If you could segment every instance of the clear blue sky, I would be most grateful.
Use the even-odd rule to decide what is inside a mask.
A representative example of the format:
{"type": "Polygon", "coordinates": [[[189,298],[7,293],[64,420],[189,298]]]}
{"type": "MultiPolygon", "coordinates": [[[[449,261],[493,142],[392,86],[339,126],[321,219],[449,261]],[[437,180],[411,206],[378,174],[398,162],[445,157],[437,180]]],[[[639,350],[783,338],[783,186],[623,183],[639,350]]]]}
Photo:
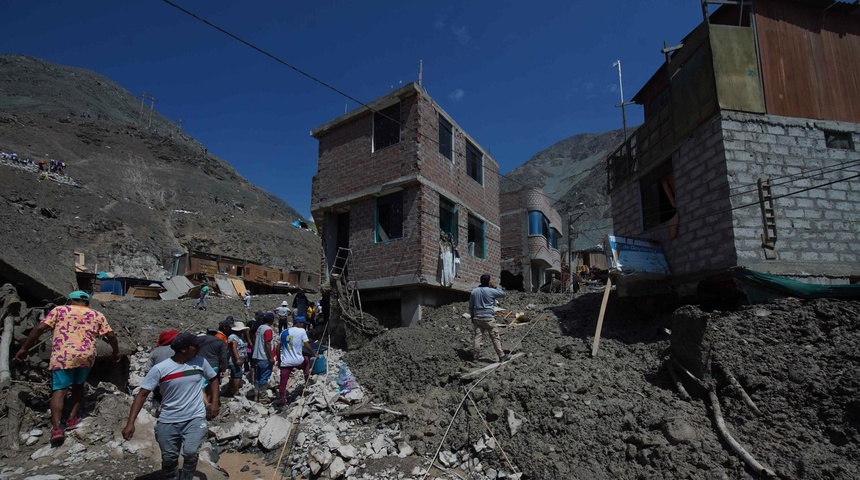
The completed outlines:
{"type": "MultiPolygon", "coordinates": [[[[279,1],[175,0],[179,4],[366,103],[406,82],[417,80],[419,59],[423,59],[425,89],[452,117],[496,159],[503,174],[517,167],[539,151],[578,132],[598,132],[621,127],[617,71],[611,63],[622,60],[625,98],[629,99],[660,65],[663,39],[675,45],[702,20],[699,0],[516,1],[425,2],[407,1],[279,1]]],[[[135,95],[149,91],[157,97],[156,109],[170,120],[184,119],[184,129],[251,181],[282,198],[302,214],[309,217],[311,177],[316,173],[317,142],[308,132],[357,105],[158,0],[54,1],[4,1],[0,18],[3,52],[30,55],[63,64],[87,68],[112,78],[135,95]]],[[[642,110],[631,108],[628,124],[641,124],[642,110]]]]}

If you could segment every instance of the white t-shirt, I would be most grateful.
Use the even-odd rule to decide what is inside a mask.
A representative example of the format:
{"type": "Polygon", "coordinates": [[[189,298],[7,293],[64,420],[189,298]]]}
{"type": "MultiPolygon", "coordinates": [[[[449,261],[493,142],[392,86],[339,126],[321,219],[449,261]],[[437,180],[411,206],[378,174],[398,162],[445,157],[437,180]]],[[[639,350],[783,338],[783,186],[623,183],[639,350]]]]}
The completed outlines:
{"type": "MultiPolygon", "coordinates": [[[[245,360],[247,357],[247,343],[244,338],[240,337],[238,334],[234,333],[228,337],[228,345],[233,342],[237,342],[236,348],[240,359],[245,360]]],[[[232,358],[232,347],[230,347],[228,352],[231,360],[232,358]]]]}
{"type": "Polygon", "coordinates": [[[297,366],[302,364],[304,360],[302,354],[304,342],[310,342],[305,329],[294,326],[282,332],[280,336],[281,347],[280,362],[281,367],[297,366]]]}
{"type": "Polygon", "coordinates": [[[152,367],[141,383],[141,388],[151,391],[158,385],[162,396],[162,408],[157,422],[166,423],[176,423],[183,422],[197,418],[206,418],[206,412],[201,391],[201,377],[211,380],[218,376],[202,356],[197,356],[183,364],[176,363],[171,357],[152,367]]]}

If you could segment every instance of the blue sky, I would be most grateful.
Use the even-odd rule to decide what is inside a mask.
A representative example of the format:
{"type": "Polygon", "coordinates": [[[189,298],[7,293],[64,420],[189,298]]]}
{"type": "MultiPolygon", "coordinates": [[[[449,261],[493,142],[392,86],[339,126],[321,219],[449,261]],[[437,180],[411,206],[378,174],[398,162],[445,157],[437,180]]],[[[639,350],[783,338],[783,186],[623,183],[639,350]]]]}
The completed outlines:
{"type": "MultiPolygon", "coordinates": [[[[178,4],[366,103],[418,77],[419,58],[424,61],[423,85],[431,96],[496,159],[503,174],[522,164],[538,151],[579,132],[598,132],[621,127],[617,71],[611,63],[622,60],[625,98],[629,99],[660,65],[663,40],[676,44],[702,20],[699,0],[513,1],[424,2],[412,1],[312,2],[197,0],[174,0],[178,4]]],[[[316,173],[317,142],[308,132],[358,105],[158,0],[69,2],[55,1],[4,1],[0,23],[4,53],[25,54],[68,65],[90,69],[107,76],[138,96],[143,90],[157,96],[156,110],[171,120],[184,119],[184,129],[255,184],[281,197],[301,214],[309,217],[311,177],[316,173]]],[[[627,113],[630,125],[641,123],[641,109],[633,108],[627,113]]]]}

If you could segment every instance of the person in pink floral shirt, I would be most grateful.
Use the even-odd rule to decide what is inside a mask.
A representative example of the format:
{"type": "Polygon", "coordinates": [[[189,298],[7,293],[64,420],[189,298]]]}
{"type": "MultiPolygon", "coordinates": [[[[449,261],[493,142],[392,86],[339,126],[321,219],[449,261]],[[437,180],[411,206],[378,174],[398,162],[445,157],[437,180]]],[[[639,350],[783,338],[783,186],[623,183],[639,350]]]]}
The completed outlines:
{"type": "Polygon", "coordinates": [[[42,322],[31,331],[14,358],[22,362],[27,356],[29,347],[46,331],[53,330],[52,348],[49,367],[52,372],[52,392],[50,403],[52,426],[51,441],[57,443],[65,439],[65,431],[61,426],[61,419],[66,391],[71,387],[72,408],[65,427],[70,430],[76,428],[80,421],[78,414],[83,398],[85,381],[95,361],[96,353],[96,341],[99,336],[105,336],[113,350],[112,356],[113,361],[119,361],[119,350],[117,338],[107,322],[103,314],[89,307],[90,294],[82,291],[75,291],[68,295],[68,305],[57,307],[47,314],[42,322]]]}

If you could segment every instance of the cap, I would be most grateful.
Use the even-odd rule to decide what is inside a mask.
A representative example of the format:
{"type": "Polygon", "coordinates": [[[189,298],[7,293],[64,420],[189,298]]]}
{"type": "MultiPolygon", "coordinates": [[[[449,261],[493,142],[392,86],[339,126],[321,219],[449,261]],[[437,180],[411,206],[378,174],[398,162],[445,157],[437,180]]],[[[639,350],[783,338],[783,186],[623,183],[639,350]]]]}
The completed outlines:
{"type": "Polygon", "coordinates": [[[233,332],[234,331],[241,331],[249,329],[243,322],[239,321],[236,321],[232,327],[233,332]]]}
{"type": "Polygon", "coordinates": [[[294,324],[297,323],[307,323],[306,317],[302,316],[296,316],[294,320],[294,324]]]}
{"type": "Polygon", "coordinates": [[[283,302],[282,300],[281,306],[288,306],[288,303],[285,299],[283,302]]]}
{"type": "Polygon", "coordinates": [[[264,316],[264,319],[267,321],[274,321],[275,317],[275,316],[273,312],[266,312],[264,316]]]}
{"type": "Polygon", "coordinates": [[[228,315],[226,318],[219,323],[219,328],[228,327],[232,327],[235,323],[234,319],[232,315],[228,315]]]}
{"type": "Polygon", "coordinates": [[[179,352],[183,350],[188,348],[193,345],[199,345],[202,339],[202,338],[191,334],[186,332],[184,332],[177,335],[170,343],[171,348],[176,352],[179,352]]]}
{"type": "Polygon", "coordinates": [[[80,300],[89,302],[91,298],[90,294],[86,292],[79,290],[71,292],[68,296],[68,299],[73,300],[80,300]]]}
{"type": "Polygon", "coordinates": [[[208,327],[207,330],[208,333],[216,333],[220,332],[219,328],[215,327],[208,327]]]}
{"type": "Polygon", "coordinates": [[[157,342],[157,346],[162,346],[169,345],[172,341],[179,333],[179,331],[174,329],[174,330],[163,331],[159,334],[157,342]]]}

